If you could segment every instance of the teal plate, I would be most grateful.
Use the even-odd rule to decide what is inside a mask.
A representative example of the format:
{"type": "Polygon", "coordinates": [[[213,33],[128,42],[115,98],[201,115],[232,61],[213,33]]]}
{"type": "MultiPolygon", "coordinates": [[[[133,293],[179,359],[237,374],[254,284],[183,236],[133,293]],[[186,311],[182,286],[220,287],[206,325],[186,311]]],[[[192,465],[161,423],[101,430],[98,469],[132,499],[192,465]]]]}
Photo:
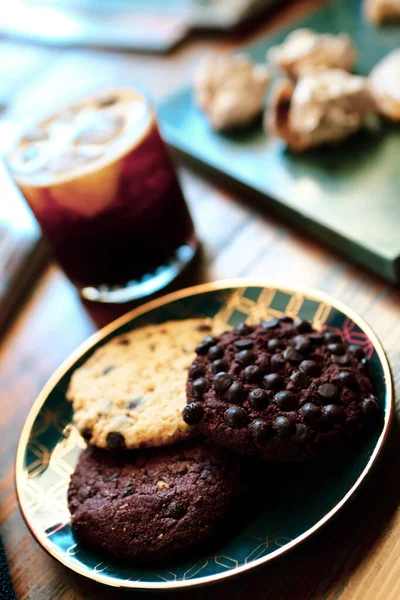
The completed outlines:
{"type": "MultiPolygon", "coordinates": [[[[398,200],[400,185],[399,157],[400,151],[400,126],[384,122],[376,131],[364,130],[337,146],[328,146],[297,154],[288,151],[284,143],[267,135],[259,122],[245,130],[225,134],[214,132],[194,101],[192,87],[188,86],[164,101],[158,111],[164,137],[171,146],[220,179],[227,180],[245,196],[253,196],[266,211],[274,213],[382,277],[394,283],[400,283],[400,237],[398,231],[400,216],[400,204],[398,200]]],[[[366,75],[383,56],[400,45],[400,28],[396,26],[374,27],[365,22],[362,15],[362,0],[334,0],[300,22],[292,23],[290,27],[242,49],[258,63],[264,63],[268,48],[281,42],[291,30],[305,26],[319,32],[348,33],[354,42],[359,54],[356,72],[366,75]]]]}
{"type": "MultiPolygon", "coordinates": [[[[16,471],[17,492],[22,513],[33,535],[48,553],[70,569],[93,580],[117,587],[150,589],[169,589],[189,587],[221,580],[252,569],[273,559],[301,543],[333,517],[355,493],[377,459],[387,436],[393,411],[393,388],[389,365],[384,352],[375,334],[360,317],[343,304],[319,292],[300,288],[292,289],[259,281],[237,280],[207,284],[174,293],[134,310],[94,335],[61,366],[48,382],[33,405],[22,432],[17,454],[16,471]],[[274,486],[274,495],[266,494],[267,501],[227,538],[220,539],[213,545],[171,562],[148,567],[120,563],[81,547],[71,530],[67,502],[67,490],[70,476],[85,444],[72,423],[71,405],[66,399],[66,391],[72,374],[97,348],[116,336],[142,326],[176,319],[211,317],[217,329],[232,327],[243,321],[256,322],[264,318],[279,316],[284,313],[312,320],[316,329],[331,328],[341,330],[346,341],[363,347],[369,359],[375,391],[383,410],[384,418],[372,436],[344,463],[321,469],[315,464],[294,469],[289,465],[278,468],[300,473],[283,486],[274,486]],[[293,496],[301,509],[293,510],[293,496]]],[[[266,480],[275,478],[274,465],[265,463],[266,480]]]]}

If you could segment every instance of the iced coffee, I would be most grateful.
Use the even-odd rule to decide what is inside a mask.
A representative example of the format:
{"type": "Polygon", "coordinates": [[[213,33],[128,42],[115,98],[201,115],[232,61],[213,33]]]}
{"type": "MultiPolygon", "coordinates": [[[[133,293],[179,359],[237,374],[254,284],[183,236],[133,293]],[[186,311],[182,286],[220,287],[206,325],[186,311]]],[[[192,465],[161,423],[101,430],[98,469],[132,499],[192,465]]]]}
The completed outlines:
{"type": "Polygon", "coordinates": [[[196,245],[193,224],[171,161],[159,132],[153,108],[142,94],[133,90],[119,89],[93,96],[71,105],[47,118],[22,136],[7,158],[9,170],[33,211],[53,249],[58,262],[86,298],[103,301],[122,301],[140,297],[159,289],[171,281],[194,256],[196,245]]]}

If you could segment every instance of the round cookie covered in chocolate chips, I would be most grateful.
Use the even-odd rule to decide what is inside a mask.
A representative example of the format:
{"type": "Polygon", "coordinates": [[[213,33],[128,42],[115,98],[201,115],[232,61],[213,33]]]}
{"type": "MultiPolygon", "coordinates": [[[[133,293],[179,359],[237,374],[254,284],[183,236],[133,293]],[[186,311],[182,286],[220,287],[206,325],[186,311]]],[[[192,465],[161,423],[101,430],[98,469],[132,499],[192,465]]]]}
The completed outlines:
{"type": "Polygon", "coordinates": [[[68,494],[68,503],[72,518],[71,523],[73,531],[83,543],[96,550],[102,550],[120,558],[141,561],[154,561],[169,557],[189,547],[212,534],[227,515],[238,492],[240,461],[236,455],[203,440],[196,440],[169,447],[126,452],[117,454],[90,446],[82,453],[71,479],[68,494]]]}
{"type": "Polygon", "coordinates": [[[322,332],[314,330],[308,321],[285,316],[265,321],[254,327],[244,324],[217,337],[206,336],[196,349],[197,356],[190,369],[187,385],[187,405],[183,411],[184,420],[191,425],[197,425],[199,430],[221,445],[243,454],[256,455],[265,459],[283,461],[304,461],[334,454],[344,448],[350,439],[369,430],[380,417],[379,405],[374,395],[363,350],[357,346],[347,346],[339,333],[327,330],[322,332]]]}

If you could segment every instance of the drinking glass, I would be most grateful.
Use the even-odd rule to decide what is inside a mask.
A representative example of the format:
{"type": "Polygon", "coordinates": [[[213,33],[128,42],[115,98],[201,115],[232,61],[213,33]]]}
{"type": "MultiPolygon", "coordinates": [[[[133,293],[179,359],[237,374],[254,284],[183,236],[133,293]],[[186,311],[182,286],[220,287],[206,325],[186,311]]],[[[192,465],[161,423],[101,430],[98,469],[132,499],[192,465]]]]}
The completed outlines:
{"type": "Polygon", "coordinates": [[[137,88],[117,88],[101,91],[61,108],[22,134],[6,158],[8,169],[39,223],[59,263],[85,299],[104,302],[123,302],[139,298],[155,292],[171,282],[193,259],[198,245],[192,220],[173,165],[159,132],[154,107],[147,94],[137,88]]]}

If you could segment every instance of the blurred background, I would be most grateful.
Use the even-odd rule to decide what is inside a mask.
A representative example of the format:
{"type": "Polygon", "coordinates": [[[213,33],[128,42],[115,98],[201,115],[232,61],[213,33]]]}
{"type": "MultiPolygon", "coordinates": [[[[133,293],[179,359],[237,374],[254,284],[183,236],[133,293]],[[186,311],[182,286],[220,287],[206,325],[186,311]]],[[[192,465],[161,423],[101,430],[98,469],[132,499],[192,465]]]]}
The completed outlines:
{"type": "MultiPolygon", "coordinates": [[[[142,0],[16,0],[0,6],[0,151],[4,154],[10,147],[18,132],[24,130],[48,112],[93,88],[140,83],[146,85],[157,102],[190,79],[206,45],[224,48],[233,40],[242,42],[260,27],[260,23],[268,21],[273,6],[284,4],[283,0],[155,0],[150,2],[142,0]],[[185,42],[192,35],[196,41],[186,53],[183,49],[185,42]]],[[[39,227],[1,163],[0,172],[3,192],[0,199],[0,328],[4,327],[47,260],[48,253],[40,238],[39,227]]]]}
{"type": "Polygon", "coordinates": [[[262,13],[267,7],[281,0],[170,0],[166,2],[162,0],[153,0],[149,2],[142,0],[18,0],[1,12],[1,27],[4,33],[37,40],[47,43],[69,44],[90,44],[104,47],[156,51],[168,50],[194,30],[203,30],[208,29],[228,31],[241,25],[245,21],[262,13]]]}

